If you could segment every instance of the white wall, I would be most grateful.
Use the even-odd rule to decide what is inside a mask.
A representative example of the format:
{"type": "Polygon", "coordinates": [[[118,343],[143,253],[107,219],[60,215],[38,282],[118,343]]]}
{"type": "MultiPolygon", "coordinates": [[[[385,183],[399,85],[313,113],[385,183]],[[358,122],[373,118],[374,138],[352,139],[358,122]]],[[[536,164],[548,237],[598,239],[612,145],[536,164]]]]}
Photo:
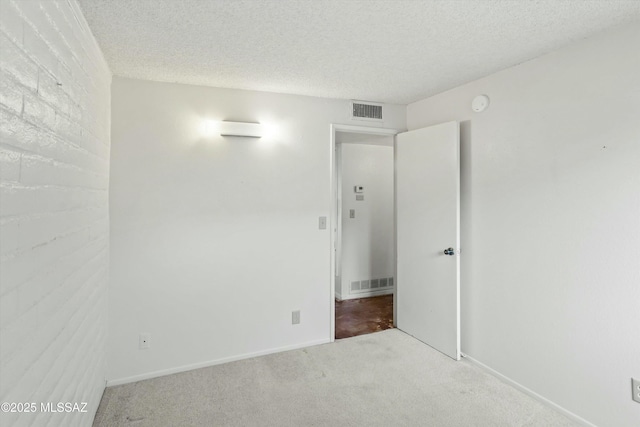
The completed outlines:
{"type": "Polygon", "coordinates": [[[0,413],[0,425],[29,425],[74,426],[91,424],[105,385],[106,365],[108,252],[108,190],[111,73],[75,1],[17,1],[3,0],[0,7],[0,235],[0,402],[35,402],[39,411],[41,402],[87,402],[88,413],[0,413]]]}
{"type": "MultiPolygon", "coordinates": [[[[328,341],[330,336],[330,229],[318,230],[318,216],[330,216],[330,123],[348,123],[349,101],[140,81],[115,77],[113,84],[111,182],[111,256],[109,379],[115,383],[264,352],[328,341]],[[202,119],[270,122],[279,128],[276,137],[259,139],[225,138],[202,138],[198,132],[202,119]],[[139,332],[151,334],[151,350],[138,350],[139,332]],[[301,325],[291,326],[291,311],[301,309],[301,325]]],[[[404,127],[405,106],[387,106],[385,127],[404,127]]]]}
{"type": "MultiPolygon", "coordinates": [[[[394,287],[388,286],[395,281],[386,280],[387,286],[374,288],[371,280],[394,277],[394,181],[394,151],[392,145],[371,145],[364,143],[350,143],[338,144],[341,151],[342,219],[341,246],[341,299],[348,299],[391,293],[394,287]],[[366,290],[352,292],[350,284],[354,281],[368,281],[366,290]],[[355,185],[364,186],[364,201],[356,201],[355,185]],[[355,218],[350,218],[350,209],[355,209],[355,218]]],[[[393,137],[387,137],[392,144],[393,137]]]]}
{"type": "Polygon", "coordinates": [[[640,405],[631,400],[630,377],[640,377],[640,159],[640,59],[631,46],[640,46],[640,29],[636,26],[594,37],[548,55],[408,106],[407,119],[409,130],[451,120],[462,120],[462,348],[463,352],[592,423],[602,426],[637,426],[640,421],[640,405]],[[474,96],[484,93],[491,97],[491,106],[482,114],[471,113],[470,104],[474,96]]]}

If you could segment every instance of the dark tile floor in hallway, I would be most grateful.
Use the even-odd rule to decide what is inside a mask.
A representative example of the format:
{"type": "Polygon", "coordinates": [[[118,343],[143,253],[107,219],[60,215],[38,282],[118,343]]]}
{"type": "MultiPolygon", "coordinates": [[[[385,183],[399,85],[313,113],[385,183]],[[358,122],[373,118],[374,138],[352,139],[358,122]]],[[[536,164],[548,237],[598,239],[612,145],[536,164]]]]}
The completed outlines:
{"type": "Polygon", "coordinates": [[[380,296],[340,301],[336,301],[335,310],[335,338],[340,339],[367,334],[393,328],[393,295],[384,295],[380,296]]]}

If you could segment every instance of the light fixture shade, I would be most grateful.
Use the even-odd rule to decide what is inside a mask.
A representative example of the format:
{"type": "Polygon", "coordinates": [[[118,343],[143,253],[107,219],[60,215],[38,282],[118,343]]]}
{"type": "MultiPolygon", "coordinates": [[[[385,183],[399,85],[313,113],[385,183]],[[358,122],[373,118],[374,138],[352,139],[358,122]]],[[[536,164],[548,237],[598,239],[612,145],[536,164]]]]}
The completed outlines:
{"type": "Polygon", "coordinates": [[[220,124],[220,135],[224,137],[238,137],[261,138],[263,135],[263,131],[262,127],[260,123],[252,122],[244,122],[222,121],[220,124]]]}

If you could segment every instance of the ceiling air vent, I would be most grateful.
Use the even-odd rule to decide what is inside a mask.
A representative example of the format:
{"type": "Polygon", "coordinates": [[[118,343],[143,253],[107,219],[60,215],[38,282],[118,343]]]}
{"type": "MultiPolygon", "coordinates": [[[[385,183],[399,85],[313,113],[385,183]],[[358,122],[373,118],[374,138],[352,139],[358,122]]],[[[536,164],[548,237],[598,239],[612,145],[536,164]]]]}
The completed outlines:
{"type": "Polygon", "coordinates": [[[351,117],[354,120],[383,121],[382,111],[383,105],[381,104],[368,102],[356,101],[352,101],[351,117]]]}

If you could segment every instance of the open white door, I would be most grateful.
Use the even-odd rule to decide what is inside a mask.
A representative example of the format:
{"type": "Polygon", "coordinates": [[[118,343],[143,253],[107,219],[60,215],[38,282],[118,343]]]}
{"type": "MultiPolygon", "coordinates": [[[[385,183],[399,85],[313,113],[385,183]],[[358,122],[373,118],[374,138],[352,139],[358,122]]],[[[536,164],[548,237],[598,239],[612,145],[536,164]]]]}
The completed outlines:
{"type": "Polygon", "coordinates": [[[396,135],[396,152],[397,290],[397,327],[407,333],[456,360],[460,359],[459,296],[459,236],[460,232],[459,185],[459,125],[456,121],[441,124],[396,135]]]}

